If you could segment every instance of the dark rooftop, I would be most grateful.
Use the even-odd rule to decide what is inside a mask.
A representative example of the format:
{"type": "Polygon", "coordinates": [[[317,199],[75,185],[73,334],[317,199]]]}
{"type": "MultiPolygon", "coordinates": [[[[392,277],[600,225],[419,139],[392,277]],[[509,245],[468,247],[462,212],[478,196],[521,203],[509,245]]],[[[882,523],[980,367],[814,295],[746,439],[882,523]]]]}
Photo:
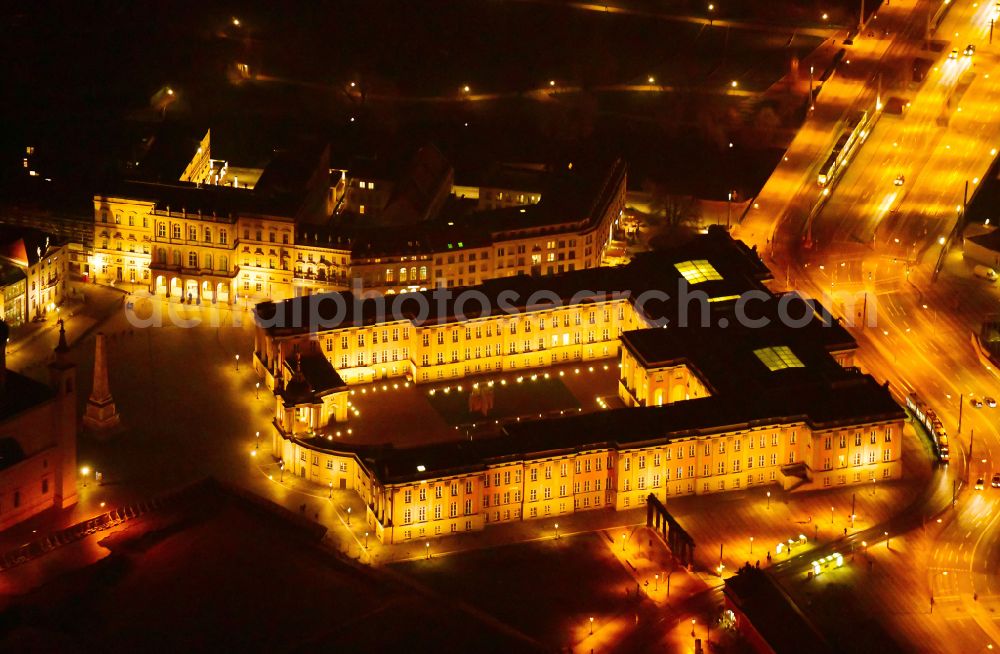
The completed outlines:
{"type": "Polygon", "coordinates": [[[46,385],[8,369],[3,386],[0,390],[0,420],[4,420],[42,404],[54,397],[52,390],[46,385]]]}
{"type": "Polygon", "coordinates": [[[693,319],[683,326],[634,330],[622,334],[623,345],[647,368],[666,367],[681,364],[692,366],[714,393],[739,393],[750,385],[757,387],[788,386],[792,379],[812,380],[820,377],[833,380],[842,377],[846,371],[830,356],[831,352],[856,349],[857,345],[853,337],[817,301],[804,299],[796,292],[745,305],[746,321],[734,320],[727,314],[724,328],[719,318],[704,327],[693,319]],[[786,346],[803,366],[772,371],[754,351],[786,346]],[[779,305],[786,307],[788,316],[796,318],[807,316],[806,324],[786,325],[781,321],[779,305]],[[750,326],[749,320],[755,321],[766,320],[766,325],[750,326]]]}
{"type": "Polygon", "coordinates": [[[994,229],[990,232],[978,235],[966,237],[966,240],[970,241],[987,249],[1000,252],[1000,229],[994,229]]]}
{"type": "Polygon", "coordinates": [[[804,651],[813,654],[833,654],[835,649],[799,609],[771,577],[763,570],[751,567],[744,567],[735,575],[725,580],[724,593],[728,603],[734,605],[741,611],[776,654],[797,654],[804,651]]]}
{"type": "Polygon", "coordinates": [[[33,265],[39,261],[40,256],[44,255],[49,247],[61,244],[62,240],[54,236],[33,228],[9,225],[0,225],[0,258],[5,258],[21,265],[33,265]]]}
{"type": "Polygon", "coordinates": [[[842,378],[836,381],[793,379],[785,387],[769,389],[747,389],[741,394],[700,398],[659,406],[609,410],[549,419],[506,423],[502,436],[479,439],[440,442],[412,448],[394,448],[390,446],[356,446],[341,444],[327,448],[322,440],[311,441],[310,447],[355,453],[370,464],[382,483],[396,483],[484,469],[489,464],[510,460],[540,458],[558,452],[591,450],[605,448],[625,449],[665,443],[673,440],[722,432],[803,421],[814,430],[904,418],[905,414],[892,398],[887,388],[856,370],[845,370],[842,378]]]}
{"type": "Polygon", "coordinates": [[[96,195],[100,197],[121,197],[153,201],[157,210],[181,213],[183,211],[193,214],[200,211],[204,217],[215,215],[218,219],[234,222],[238,215],[261,215],[292,218],[301,200],[291,195],[269,195],[246,189],[236,189],[231,187],[180,182],[162,183],[128,180],[106,184],[96,195]]]}
{"type": "MultiPolygon", "coordinates": [[[[610,299],[614,296],[636,299],[645,291],[665,291],[672,301],[660,302],[655,297],[643,303],[642,310],[653,320],[667,316],[675,319],[682,306],[678,289],[688,284],[672,264],[691,259],[707,259],[719,272],[723,279],[709,283],[713,297],[737,295],[750,290],[764,290],[760,283],[771,274],[755,253],[720,229],[713,229],[682,247],[646,253],[637,257],[627,266],[590,268],[546,276],[519,276],[492,279],[467,289],[486,299],[490,313],[499,312],[501,295],[514,307],[523,311],[533,295],[536,301],[530,307],[536,310],[552,308],[552,297],[565,301],[589,295],[591,299],[610,299]]],[[[421,307],[441,307],[432,290],[395,296],[392,303],[374,299],[356,299],[351,292],[319,294],[278,302],[264,302],[256,306],[257,319],[268,331],[277,336],[388,322],[392,320],[408,320],[416,324],[432,324],[456,321],[456,289],[449,289],[442,313],[422,318],[421,307]],[[398,310],[398,315],[390,317],[386,304],[398,310]]],[[[483,302],[471,301],[460,307],[467,318],[484,317],[483,302]]],[[[733,302],[722,302],[711,305],[713,311],[731,311],[733,302]]]]}
{"type": "Polygon", "coordinates": [[[303,651],[307,650],[349,652],[428,651],[502,652],[539,650],[534,643],[472,612],[455,601],[344,556],[322,541],[326,528],[245,491],[211,479],[155,501],[156,507],[107,531],[88,536],[86,551],[100,559],[91,563],[78,544],[48,550],[38,562],[42,584],[27,593],[0,598],[4,619],[0,637],[0,650],[9,652],[100,651],[116,652],[303,651]]]}
{"type": "Polygon", "coordinates": [[[346,384],[326,358],[320,354],[301,356],[301,370],[313,393],[319,397],[339,389],[345,388],[346,384]]]}

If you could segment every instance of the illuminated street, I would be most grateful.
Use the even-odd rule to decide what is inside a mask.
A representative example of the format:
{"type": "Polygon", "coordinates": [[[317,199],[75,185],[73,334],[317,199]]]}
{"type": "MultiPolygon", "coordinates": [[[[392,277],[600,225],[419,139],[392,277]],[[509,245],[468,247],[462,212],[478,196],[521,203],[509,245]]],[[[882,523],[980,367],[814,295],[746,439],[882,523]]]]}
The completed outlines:
{"type": "MultiPolygon", "coordinates": [[[[1000,633],[992,616],[996,604],[997,496],[988,479],[999,466],[998,422],[988,409],[971,408],[969,398],[995,395],[1000,388],[996,374],[980,361],[969,341],[983,317],[995,309],[996,291],[971,276],[971,266],[961,261],[960,246],[953,245],[936,282],[931,279],[936,260],[962,208],[965,182],[972,193],[997,152],[993,148],[999,135],[996,47],[987,44],[993,6],[964,4],[954,6],[938,32],[952,40],[941,55],[968,42],[978,45],[974,57],[938,58],[917,95],[911,96],[901,116],[883,115],[869,138],[854,157],[820,213],[808,222],[791,208],[783,214],[776,242],[787,251],[776,249],[773,256],[786,271],[792,285],[822,296],[832,296],[838,309],[859,324],[853,331],[862,344],[860,364],[890,382],[901,398],[914,391],[931,404],[962,447],[952,447],[952,462],[939,483],[937,509],[947,505],[953,482],[958,490],[957,511],[925,512],[925,519],[941,516],[926,527],[893,539],[902,556],[875,555],[885,581],[855,589],[876,614],[911,644],[935,641],[940,652],[959,646],[964,651],[983,651],[987,644],[1000,642],[1000,633]],[[860,328],[862,308],[867,297],[871,321],[877,308],[877,322],[860,328]],[[971,489],[978,477],[986,477],[986,490],[971,489]],[[797,249],[799,238],[811,239],[811,249],[797,249]],[[893,185],[898,175],[905,176],[905,184],[893,185]]],[[[821,194],[807,170],[798,194],[808,203],[821,194]]],[[[776,206],[761,196],[760,207],[776,206]]]]}

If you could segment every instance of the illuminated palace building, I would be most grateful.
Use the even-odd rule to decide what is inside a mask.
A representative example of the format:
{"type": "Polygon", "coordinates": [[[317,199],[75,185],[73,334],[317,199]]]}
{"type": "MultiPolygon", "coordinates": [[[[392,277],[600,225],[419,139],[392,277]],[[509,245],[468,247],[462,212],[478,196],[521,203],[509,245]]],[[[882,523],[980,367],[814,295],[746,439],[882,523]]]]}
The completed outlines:
{"type": "Polygon", "coordinates": [[[885,388],[852,366],[856,342],[820,305],[792,293],[775,295],[764,286],[770,275],[756,253],[714,227],[683,248],[643,254],[624,267],[579,270],[546,277],[523,276],[487,282],[467,289],[493,301],[505,290],[522,299],[510,308],[456,315],[457,291],[439,314],[434,303],[429,316],[416,313],[420,298],[430,300],[431,292],[399,296],[398,315],[378,316],[376,299],[354,303],[348,293],[337,296],[346,310],[335,318],[333,297],[317,296],[258,304],[255,367],[275,393],[274,451],[289,473],[325,486],[354,489],[368,505],[367,521],[383,543],[480,529],[493,524],[606,508],[620,510],[641,506],[649,492],[664,498],[778,485],[786,489],[817,489],[900,477],[904,414],[885,388]],[[354,442],[338,433],[351,412],[350,397],[372,379],[394,377],[417,384],[410,392],[431,392],[469,376],[467,388],[502,373],[617,357],[618,395],[624,407],[539,420],[501,419],[492,433],[461,441],[445,440],[411,448],[354,442]],[[543,290],[549,299],[532,304],[523,300],[543,290]],[[752,290],[758,297],[745,303],[737,298],[752,290]],[[672,299],[650,298],[653,291],[664,291],[672,299]],[[738,319],[744,310],[754,325],[738,319]],[[690,325],[681,320],[690,307],[690,325]]]}
{"type": "Polygon", "coordinates": [[[474,184],[455,184],[453,168],[433,146],[421,147],[404,165],[360,158],[340,168],[331,164],[328,148],[314,148],[276,156],[263,168],[228,161],[208,133],[175,183],[153,183],[135,180],[114,183],[94,198],[94,250],[91,266],[99,282],[140,284],[156,295],[200,303],[289,298],[347,289],[355,279],[369,291],[394,293],[438,287],[473,285],[495,277],[552,274],[599,266],[624,209],[626,172],[621,160],[606,164],[562,164],[558,170],[496,165],[474,184]]]}

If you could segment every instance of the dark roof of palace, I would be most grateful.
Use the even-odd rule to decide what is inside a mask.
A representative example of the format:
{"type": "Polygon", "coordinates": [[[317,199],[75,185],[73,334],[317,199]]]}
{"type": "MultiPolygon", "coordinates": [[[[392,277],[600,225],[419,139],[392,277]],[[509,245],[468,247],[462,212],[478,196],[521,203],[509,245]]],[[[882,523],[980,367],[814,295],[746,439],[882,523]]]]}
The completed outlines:
{"type": "Polygon", "coordinates": [[[727,321],[724,328],[718,321],[706,326],[690,322],[685,326],[641,329],[622,333],[623,346],[647,369],[680,365],[688,365],[714,393],[739,393],[751,385],[755,387],[788,387],[793,380],[799,379],[806,382],[819,378],[834,380],[844,376],[844,368],[830,356],[830,352],[856,349],[856,341],[820,303],[791,293],[747,305],[745,311],[747,320],[767,320],[767,325],[753,326],[744,320],[727,321]],[[755,350],[780,346],[788,347],[804,366],[772,371],[754,354],[755,350]],[[788,317],[808,319],[804,324],[788,324],[782,320],[779,305],[786,307],[788,317]]]}
{"type": "MultiPolygon", "coordinates": [[[[519,311],[554,309],[554,298],[564,305],[567,301],[590,302],[630,296],[634,301],[647,291],[651,292],[641,307],[650,320],[665,318],[673,323],[686,303],[684,292],[703,291],[710,297],[731,297],[752,290],[763,290],[761,281],[769,278],[770,273],[757,254],[722,230],[714,228],[684,246],[639,255],[628,266],[588,268],[559,274],[540,276],[521,275],[488,280],[477,286],[402,294],[390,298],[360,299],[350,292],[318,294],[283,301],[259,303],[255,309],[258,322],[274,337],[404,320],[421,325],[430,325],[483,317],[499,313],[503,303],[519,311]],[[708,259],[723,278],[690,287],[672,264],[694,259],[708,259]],[[438,315],[427,316],[420,310],[424,307],[444,308],[438,315]],[[459,297],[463,290],[475,295],[475,300],[465,301],[459,297]],[[669,299],[665,301],[653,293],[667,293],[669,299]],[[483,299],[488,305],[489,313],[483,312],[483,299]],[[448,297],[442,302],[437,301],[442,294],[448,297]]],[[[712,311],[731,311],[733,302],[712,303],[712,311]]]]}
{"type": "Polygon", "coordinates": [[[97,194],[97,198],[118,197],[153,201],[157,210],[169,210],[178,214],[185,211],[189,214],[197,214],[200,210],[202,217],[214,216],[218,219],[233,222],[240,215],[261,215],[292,218],[302,200],[293,194],[267,194],[248,189],[239,189],[226,186],[210,185],[185,182],[162,183],[133,180],[110,182],[97,194]]]}
{"type": "Polygon", "coordinates": [[[835,382],[818,378],[806,383],[800,378],[788,379],[788,385],[781,387],[748,389],[743,393],[705,397],[661,406],[617,409],[550,419],[506,423],[502,435],[475,440],[457,440],[399,449],[388,446],[347,446],[326,447],[320,439],[310,442],[310,448],[352,452],[366,460],[383,483],[398,483],[477,471],[507,460],[537,459],[565,452],[645,447],[698,436],[802,422],[814,429],[825,429],[901,419],[905,415],[885,386],[880,385],[870,376],[847,368],[835,382]]]}
{"type": "Polygon", "coordinates": [[[301,361],[301,370],[313,393],[321,396],[338,389],[346,387],[346,384],[328,360],[320,354],[302,356],[301,361]]]}

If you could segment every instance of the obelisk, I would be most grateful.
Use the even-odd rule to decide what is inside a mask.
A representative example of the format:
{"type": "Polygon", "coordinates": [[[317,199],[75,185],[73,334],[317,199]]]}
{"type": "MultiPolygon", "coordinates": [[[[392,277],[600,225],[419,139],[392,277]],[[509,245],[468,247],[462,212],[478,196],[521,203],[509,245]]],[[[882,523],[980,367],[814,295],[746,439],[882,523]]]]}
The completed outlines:
{"type": "Polygon", "coordinates": [[[104,333],[98,333],[96,337],[93,385],[92,391],[89,397],[83,421],[85,426],[94,431],[106,431],[119,425],[120,418],[109,390],[107,363],[105,347],[105,337],[104,333]]]}

